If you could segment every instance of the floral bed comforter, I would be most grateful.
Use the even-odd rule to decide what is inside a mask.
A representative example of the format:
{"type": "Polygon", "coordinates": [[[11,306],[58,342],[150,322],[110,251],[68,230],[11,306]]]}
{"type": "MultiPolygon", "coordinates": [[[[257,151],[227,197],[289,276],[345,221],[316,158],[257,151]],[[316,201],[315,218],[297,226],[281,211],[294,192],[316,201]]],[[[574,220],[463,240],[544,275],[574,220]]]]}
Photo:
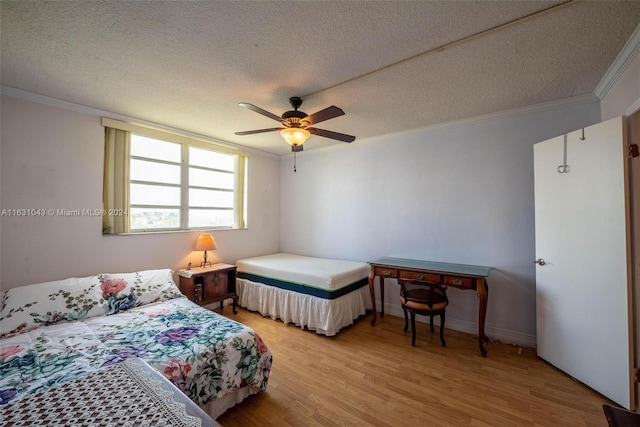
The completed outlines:
{"type": "Polygon", "coordinates": [[[204,404],[248,385],[255,393],[266,389],[273,356],[260,338],[252,329],[230,319],[200,307],[183,297],[127,309],[112,315],[89,317],[82,320],[43,326],[0,340],[0,400],[1,404],[89,374],[102,367],[117,363],[131,357],[139,357],[168,378],[186,395],[198,404],[204,404]]]}

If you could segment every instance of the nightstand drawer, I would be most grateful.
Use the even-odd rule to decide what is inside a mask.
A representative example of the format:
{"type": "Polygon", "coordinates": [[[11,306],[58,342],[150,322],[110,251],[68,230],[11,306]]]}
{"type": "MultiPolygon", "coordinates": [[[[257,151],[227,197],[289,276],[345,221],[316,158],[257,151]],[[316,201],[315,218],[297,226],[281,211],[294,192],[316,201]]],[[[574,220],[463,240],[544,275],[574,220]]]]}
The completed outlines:
{"type": "Polygon", "coordinates": [[[375,267],[375,275],[377,276],[386,277],[397,278],[398,276],[398,272],[396,269],[384,267],[375,267]]]}
{"type": "Polygon", "coordinates": [[[415,272],[409,271],[400,271],[400,278],[404,279],[413,280],[425,281],[435,283],[441,283],[441,276],[436,274],[424,273],[415,272]]]}
{"type": "Polygon", "coordinates": [[[463,288],[468,289],[472,289],[474,284],[473,279],[469,278],[458,277],[452,276],[444,276],[444,284],[448,286],[463,288]]]}

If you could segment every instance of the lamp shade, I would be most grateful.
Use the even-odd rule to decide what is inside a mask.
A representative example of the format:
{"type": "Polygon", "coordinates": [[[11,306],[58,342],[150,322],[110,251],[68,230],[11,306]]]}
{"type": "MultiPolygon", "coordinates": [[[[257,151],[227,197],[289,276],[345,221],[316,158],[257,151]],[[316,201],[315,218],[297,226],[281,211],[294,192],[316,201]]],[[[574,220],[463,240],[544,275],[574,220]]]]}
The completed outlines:
{"type": "Polygon", "coordinates": [[[288,128],[281,130],[281,134],[288,144],[294,146],[302,145],[310,136],[310,132],[305,129],[292,127],[293,128],[288,128]]]}
{"type": "Polygon", "coordinates": [[[217,246],[213,237],[210,233],[204,233],[199,236],[195,246],[195,251],[205,251],[216,250],[217,246]]]}

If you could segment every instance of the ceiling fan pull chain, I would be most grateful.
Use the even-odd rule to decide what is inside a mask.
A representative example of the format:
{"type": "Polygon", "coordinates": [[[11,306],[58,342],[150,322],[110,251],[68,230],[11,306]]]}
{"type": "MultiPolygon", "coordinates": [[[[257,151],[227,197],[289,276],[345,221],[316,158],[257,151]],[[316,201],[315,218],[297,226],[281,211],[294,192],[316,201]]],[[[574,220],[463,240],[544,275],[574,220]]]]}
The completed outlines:
{"type": "Polygon", "coordinates": [[[294,172],[297,172],[296,167],[296,153],[294,150],[294,172]]]}

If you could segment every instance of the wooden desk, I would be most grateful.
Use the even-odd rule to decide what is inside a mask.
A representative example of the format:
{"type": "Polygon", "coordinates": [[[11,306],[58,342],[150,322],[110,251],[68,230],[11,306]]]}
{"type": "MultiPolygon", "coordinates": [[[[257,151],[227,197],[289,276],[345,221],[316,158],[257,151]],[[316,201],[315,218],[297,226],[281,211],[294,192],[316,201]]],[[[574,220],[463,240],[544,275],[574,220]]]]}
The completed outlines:
{"type": "Polygon", "coordinates": [[[491,271],[491,267],[437,262],[418,260],[384,257],[369,262],[370,266],[369,285],[373,309],[373,317],[370,325],[375,326],[377,315],[374,284],[375,276],[379,277],[381,301],[380,317],[384,317],[384,278],[391,278],[395,279],[402,278],[413,280],[423,280],[451,287],[476,291],[479,299],[478,322],[479,348],[482,355],[487,356],[485,344],[487,340],[484,330],[488,296],[488,287],[486,279],[491,271]]]}

